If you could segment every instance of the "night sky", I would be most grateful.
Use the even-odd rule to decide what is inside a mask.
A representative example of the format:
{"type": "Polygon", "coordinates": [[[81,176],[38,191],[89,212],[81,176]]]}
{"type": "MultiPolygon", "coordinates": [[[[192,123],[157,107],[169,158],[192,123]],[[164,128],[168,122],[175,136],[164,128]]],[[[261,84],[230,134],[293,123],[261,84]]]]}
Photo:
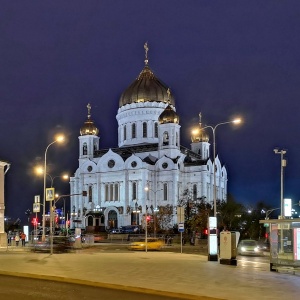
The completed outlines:
{"type": "MultiPolygon", "coordinates": [[[[190,147],[190,131],[198,122],[198,114],[201,110],[204,124],[215,125],[240,115],[245,122],[237,128],[227,125],[218,127],[216,132],[217,152],[228,171],[228,191],[239,202],[252,206],[259,201],[264,201],[274,208],[280,206],[280,155],[274,155],[273,148],[286,149],[288,163],[285,174],[285,197],[291,197],[295,203],[300,199],[299,181],[300,177],[300,164],[298,156],[300,145],[299,107],[300,95],[300,0],[229,1],[130,0],[48,1],[29,1],[2,1],[0,13],[0,159],[11,162],[11,168],[6,176],[6,217],[25,219],[25,211],[32,206],[34,195],[42,195],[43,179],[34,175],[33,168],[38,164],[43,164],[45,150],[56,132],[63,132],[68,136],[65,145],[52,144],[47,153],[48,171],[53,177],[65,172],[73,175],[78,165],[78,141],[79,131],[87,116],[86,104],[90,102],[92,106],[92,118],[99,129],[101,148],[117,147],[117,124],[116,117],[120,95],[136,78],[144,66],[144,42],[149,41],[149,64],[155,75],[169,86],[175,98],[177,111],[180,116],[181,134],[181,145],[190,147]]],[[[56,178],[54,185],[60,194],[69,194],[69,185],[56,178]]]]}

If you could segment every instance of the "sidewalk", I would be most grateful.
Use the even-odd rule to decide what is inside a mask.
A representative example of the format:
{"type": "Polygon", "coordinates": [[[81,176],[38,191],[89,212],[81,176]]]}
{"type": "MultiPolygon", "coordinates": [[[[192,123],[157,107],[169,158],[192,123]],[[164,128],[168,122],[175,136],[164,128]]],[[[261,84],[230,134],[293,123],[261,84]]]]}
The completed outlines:
{"type": "Polygon", "coordinates": [[[79,251],[72,253],[50,255],[46,254],[28,252],[21,247],[15,250],[6,251],[6,247],[0,251],[0,274],[14,275],[77,283],[96,286],[110,287],[135,291],[173,295],[179,296],[183,299],[230,299],[234,300],[255,299],[268,299],[272,300],[283,299],[295,300],[299,298],[299,276],[279,273],[269,271],[269,264],[262,264],[256,265],[250,261],[236,266],[238,267],[223,265],[217,262],[207,262],[207,256],[195,254],[185,254],[166,252],[127,252],[123,251],[111,253],[107,252],[89,252],[79,251]]]}

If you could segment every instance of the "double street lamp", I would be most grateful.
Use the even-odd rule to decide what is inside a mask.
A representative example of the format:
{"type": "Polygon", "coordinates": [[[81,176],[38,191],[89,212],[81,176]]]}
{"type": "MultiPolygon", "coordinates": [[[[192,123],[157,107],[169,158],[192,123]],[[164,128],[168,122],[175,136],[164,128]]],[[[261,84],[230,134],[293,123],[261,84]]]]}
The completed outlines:
{"type": "Polygon", "coordinates": [[[217,215],[216,200],[216,190],[217,192],[216,183],[216,130],[219,126],[227,124],[240,124],[242,119],[238,118],[231,121],[223,122],[219,123],[214,126],[210,126],[210,125],[200,128],[203,129],[209,128],[212,130],[213,136],[213,162],[214,160],[213,167],[213,178],[214,184],[213,195],[214,213],[214,217],[218,216],[217,215]]]}
{"type": "MultiPolygon", "coordinates": [[[[56,137],[55,140],[48,145],[45,150],[44,159],[44,166],[43,173],[44,177],[43,190],[43,207],[42,226],[43,230],[42,235],[42,239],[44,242],[45,238],[45,214],[46,196],[46,186],[47,168],[47,152],[50,146],[58,142],[59,143],[63,142],[65,138],[64,137],[63,135],[60,135],[56,137]]],[[[53,181],[54,179],[55,178],[51,179],[51,186],[53,185],[53,181]]],[[[52,202],[50,206],[52,209],[52,202]]]]}
{"type": "Polygon", "coordinates": [[[153,215],[153,223],[154,231],[153,229],[154,233],[154,239],[156,236],[156,213],[159,211],[157,207],[157,198],[156,193],[163,190],[164,189],[155,190],[155,191],[150,188],[147,185],[144,190],[147,191],[145,192],[152,191],[155,195],[154,208],[152,204],[150,207],[151,208],[153,215]]]}
{"type": "MultiPolygon", "coordinates": [[[[201,128],[201,123],[199,124],[200,126],[200,130],[204,130],[204,129],[208,128],[212,130],[213,138],[213,198],[214,214],[215,220],[217,217],[217,205],[216,201],[217,195],[216,174],[216,130],[219,126],[227,124],[239,124],[241,123],[241,119],[240,118],[236,118],[236,119],[230,121],[222,122],[219,123],[214,126],[209,125],[202,127],[201,128]]],[[[216,246],[213,248],[217,249],[217,245],[213,245],[216,246]]],[[[217,244],[217,240],[216,238],[216,242],[217,244]]],[[[202,115],[200,114],[199,114],[200,116],[202,115]]],[[[217,219],[216,222],[217,224],[217,219]]]]}

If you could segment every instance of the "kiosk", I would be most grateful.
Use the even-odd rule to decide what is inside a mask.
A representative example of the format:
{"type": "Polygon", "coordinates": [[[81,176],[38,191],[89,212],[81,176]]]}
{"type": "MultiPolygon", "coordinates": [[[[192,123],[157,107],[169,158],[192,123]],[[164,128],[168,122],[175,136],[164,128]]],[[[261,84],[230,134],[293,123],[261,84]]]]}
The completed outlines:
{"type": "Polygon", "coordinates": [[[269,228],[270,248],[270,271],[292,271],[295,275],[295,273],[300,271],[300,218],[295,219],[282,219],[260,220],[260,224],[265,224],[265,226],[269,228]]]}

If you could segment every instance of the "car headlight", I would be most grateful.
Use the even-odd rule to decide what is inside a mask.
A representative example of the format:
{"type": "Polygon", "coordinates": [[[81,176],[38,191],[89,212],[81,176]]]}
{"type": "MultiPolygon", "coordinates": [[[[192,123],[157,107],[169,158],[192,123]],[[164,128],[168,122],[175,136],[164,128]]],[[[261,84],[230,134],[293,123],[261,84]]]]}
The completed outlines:
{"type": "Polygon", "coordinates": [[[254,250],[255,252],[259,252],[259,247],[255,247],[254,250]]]}
{"type": "Polygon", "coordinates": [[[241,251],[243,252],[247,250],[246,249],[245,247],[241,247],[241,251]]]}

